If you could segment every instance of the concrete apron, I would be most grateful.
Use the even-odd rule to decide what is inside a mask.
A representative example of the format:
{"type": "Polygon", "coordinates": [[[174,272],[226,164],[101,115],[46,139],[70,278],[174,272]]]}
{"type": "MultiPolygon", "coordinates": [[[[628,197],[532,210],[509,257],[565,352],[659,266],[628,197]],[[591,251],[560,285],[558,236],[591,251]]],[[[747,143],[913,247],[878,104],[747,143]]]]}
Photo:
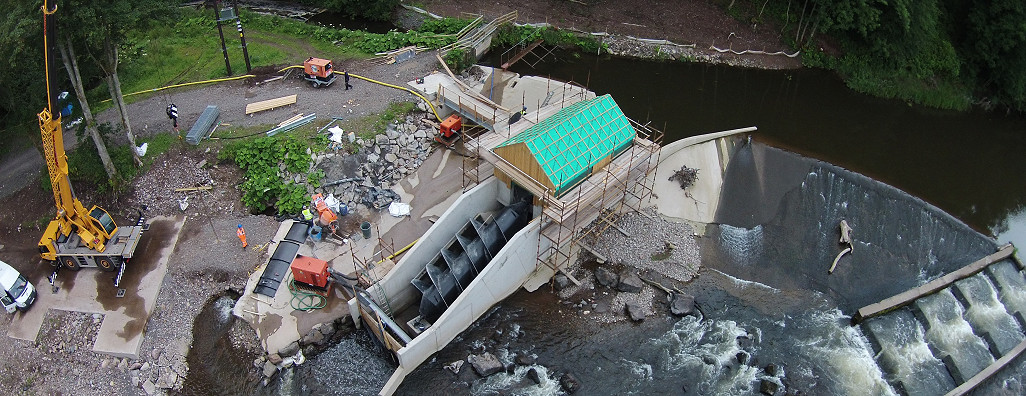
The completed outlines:
{"type": "MultiPolygon", "coordinates": [[[[373,224],[371,238],[365,239],[357,233],[345,242],[328,239],[317,242],[308,241],[300,247],[298,254],[328,261],[331,269],[344,274],[354,274],[365,269],[363,263],[369,263],[372,270],[379,266],[383,272],[391,268],[378,263],[390,253],[379,245],[379,238],[392,246],[391,250],[398,250],[420,237],[432,224],[430,219],[439,217],[462,193],[462,158],[448,150],[435,150],[418,170],[393,188],[411,208],[411,216],[397,218],[389,215],[385,208],[379,213],[362,211],[373,224]]],[[[255,331],[267,353],[276,353],[293,342],[297,342],[315,326],[350,314],[349,306],[338,289],[334,287],[330,290],[325,309],[300,311],[291,308],[292,295],[287,284],[291,277],[291,272],[287,272],[273,299],[253,292],[267,262],[250,275],[244,292],[233,309],[234,315],[248,322],[255,331]]],[[[286,234],[292,222],[287,221],[282,223],[266,250],[268,258],[286,234]]],[[[368,271],[375,280],[383,276],[375,271],[368,271]]]]}
{"type": "Polygon", "coordinates": [[[93,345],[93,352],[120,357],[138,359],[147,320],[152,313],[167,269],[167,264],[178,240],[185,218],[180,216],[174,218],[156,217],[150,221],[151,229],[143,235],[138,248],[125,273],[121,285],[127,291],[122,299],[115,296],[117,291],[111,280],[115,273],[89,268],[78,272],[62,271],[57,280],[58,292],[54,294],[48,284],[37,285],[38,299],[28,311],[14,315],[8,333],[9,337],[30,341],[35,341],[47,312],[52,309],[105,315],[93,345]]]}
{"type": "Polygon", "coordinates": [[[717,210],[723,183],[723,175],[739,141],[736,135],[756,131],[754,127],[745,128],[706,134],[687,138],[671,143],[661,149],[659,162],[656,167],[652,201],[661,215],[690,222],[696,226],[696,232],[702,233],[702,225],[712,223],[717,210]],[[699,169],[698,181],[686,190],[681,190],[679,182],[668,179],[683,166],[699,169]]]}

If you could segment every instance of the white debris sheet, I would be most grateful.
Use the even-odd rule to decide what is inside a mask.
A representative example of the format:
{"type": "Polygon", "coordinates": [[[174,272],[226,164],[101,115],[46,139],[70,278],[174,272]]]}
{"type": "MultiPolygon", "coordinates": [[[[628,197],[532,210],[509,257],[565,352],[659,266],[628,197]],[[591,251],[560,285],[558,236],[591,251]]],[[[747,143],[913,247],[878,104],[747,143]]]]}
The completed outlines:
{"type": "Polygon", "coordinates": [[[391,215],[395,217],[409,216],[411,211],[411,207],[409,204],[398,202],[392,202],[389,206],[388,210],[391,215]]]}

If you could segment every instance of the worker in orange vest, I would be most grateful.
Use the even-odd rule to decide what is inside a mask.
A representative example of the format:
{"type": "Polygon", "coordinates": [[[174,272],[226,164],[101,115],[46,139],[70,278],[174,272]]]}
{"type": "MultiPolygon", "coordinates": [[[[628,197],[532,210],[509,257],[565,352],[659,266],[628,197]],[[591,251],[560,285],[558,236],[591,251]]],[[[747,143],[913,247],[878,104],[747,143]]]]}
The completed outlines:
{"type": "Polygon", "coordinates": [[[245,248],[247,247],[246,234],[244,229],[240,223],[237,228],[237,235],[239,239],[240,239],[242,243],[242,247],[245,248]]]}

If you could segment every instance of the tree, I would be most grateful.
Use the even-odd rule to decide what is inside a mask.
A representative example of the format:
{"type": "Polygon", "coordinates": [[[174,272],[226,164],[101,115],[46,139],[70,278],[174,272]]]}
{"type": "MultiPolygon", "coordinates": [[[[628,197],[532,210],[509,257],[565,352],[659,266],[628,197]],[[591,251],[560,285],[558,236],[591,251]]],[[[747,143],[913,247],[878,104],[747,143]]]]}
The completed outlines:
{"type": "Polygon", "coordinates": [[[0,128],[6,128],[16,124],[35,123],[35,114],[45,106],[46,96],[41,64],[43,63],[42,17],[38,2],[13,2],[0,17],[0,50],[4,55],[0,60],[0,128]]]}
{"type": "Polygon", "coordinates": [[[995,93],[999,102],[1003,101],[1011,108],[1026,112],[1026,5],[1021,0],[1003,1],[973,1],[969,11],[966,38],[961,47],[970,72],[979,86],[995,93]]]}
{"type": "Polygon", "coordinates": [[[117,175],[117,171],[113,164],[98,129],[86,96],[78,64],[71,38],[64,34],[58,41],[57,46],[60,51],[62,60],[78,99],[85,123],[84,127],[87,133],[92,139],[96,147],[103,166],[111,180],[115,180],[117,175]]]}
{"type": "Polygon", "coordinates": [[[128,33],[131,29],[143,27],[149,22],[171,14],[174,1],[168,0],[132,1],[128,0],[69,0],[63,9],[71,15],[72,23],[62,25],[71,30],[68,34],[72,37],[81,40],[90,56],[102,70],[114,107],[120,116],[121,123],[129,143],[132,147],[130,151],[136,165],[141,166],[142,162],[134,149],[135,139],[121,87],[118,71],[120,46],[124,44],[128,33]]]}

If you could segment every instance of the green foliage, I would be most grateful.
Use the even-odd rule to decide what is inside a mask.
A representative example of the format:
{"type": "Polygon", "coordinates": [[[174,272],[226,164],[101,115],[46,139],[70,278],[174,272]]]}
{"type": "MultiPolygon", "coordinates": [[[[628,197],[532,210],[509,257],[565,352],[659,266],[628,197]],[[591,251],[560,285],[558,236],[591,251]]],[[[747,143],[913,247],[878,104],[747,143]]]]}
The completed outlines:
{"type": "Polygon", "coordinates": [[[468,52],[461,48],[453,48],[447,53],[443,59],[448,67],[455,73],[459,73],[474,64],[475,60],[468,52]]]}
{"type": "Polygon", "coordinates": [[[379,116],[374,125],[374,130],[376,134],[384,133],[388,125],[402,118],[416,109],[416,104],[412,102],[406,102],[396,102],[390,103],[384,112],[379,116]]]}
{"type": "Polygon", "coordinates": [[[394,10],[399,6],[400,0],[301,0],[298,2],[310,5],[324,8],[331,11],[345,14],[355,18],[363,18],[380,21],[386,21],[390,19],[394,10]]]}
{"type": "Polygon", "coordinates": [[[968,22],[965,37],[961,44],[970,77],[979,87],[994,94],[994,100],[1018,111],[1026,111],[1026,3],[1019,1],[994,1],[990,2],[973,2],[968,13],[968,22]]]}
{"type": "Polygon", "coordinates": [[[425,33],[446,34],[456,34],[472,22],[472,19],[450,18],[449,17],[441,19],[426,19],[417,29],[417,31],[425,33]]]}
{"type": "Polygon", "coordinates": [[[247,21],[248,26],[256,29],[284,34],[304,39],[310,39],[335,43],[358,50],[366,54],[373,54],[412,45],[420,46],[434,49],[444,46],[452,42],[454,38],[416,31],[404,32],[392,31],[382,34],[332,28],[307,24],[298,21],[269,16],[252,14],[247,21]]]}
{"type": "Polygon", "coordinates": [[[569,31],[546,27],[539,28],[528,26],[505,26],[499,30],[493,44],[508,46],[523,44],[528,44],[538,39],[542,39],[545,44],[565,48],[575,48],[588,53],[597,53],[607,48],[603,44],[590,35],[582,35],[569,31]]]}
{"type": "Polygon", "coordinates": [[[242,202],[253,211],[263,211],[272,206],[280,213],[298,213],[308,201],[306,186],[292,182],[294,174],[304,175],[308,183],[317,186],[325,175],[319,171],[309,172],[311,158],[307,153],[308,145],[299,137],[289,134],[270,137],[261,137],[254,139],[236,142],[226,145],[219,154],[219,159],[230,159],[244,171],[246,180],[241,185],[243,192],[242,202]]]}

